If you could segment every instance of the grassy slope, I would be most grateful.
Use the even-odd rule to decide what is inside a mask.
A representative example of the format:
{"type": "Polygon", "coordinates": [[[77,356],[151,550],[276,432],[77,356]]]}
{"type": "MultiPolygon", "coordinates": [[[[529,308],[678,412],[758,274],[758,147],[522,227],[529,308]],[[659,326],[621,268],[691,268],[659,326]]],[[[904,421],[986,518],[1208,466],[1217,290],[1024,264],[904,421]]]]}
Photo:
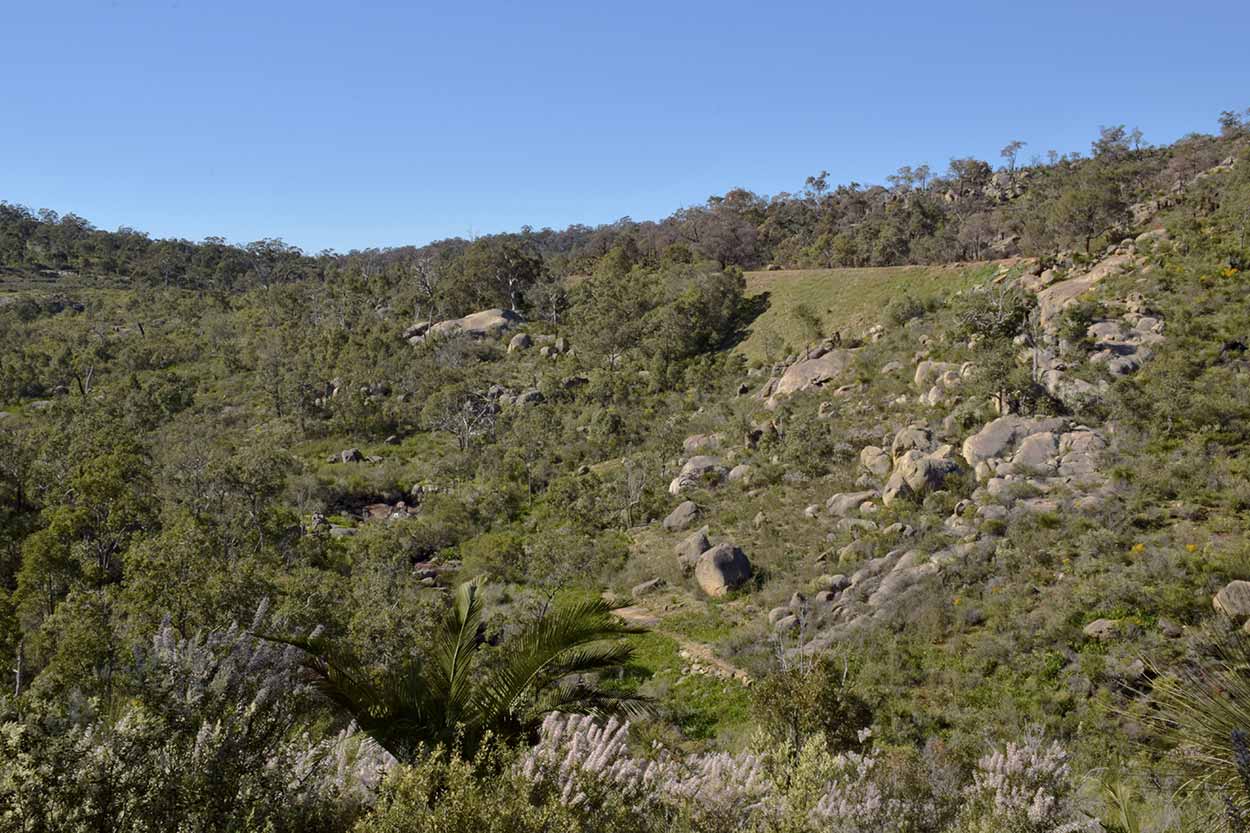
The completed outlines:
{"type": "Polygon", "coordinates": [[[882,311],[893,298],[905,293],[921,299],[962,289],[993,274],[996,264],[889,267],[847,269],[760,271],[747,273],[747,295],[752,296],[768,293],[768,308],[751,326],[749,335],[737,349],[753,362],[777,360],[812,340],[804,332],[793,311],[800,304],[805,304],[820,316],[828,334],[839,330],[844,335],[856,335],[881,320],[882,311]]]}

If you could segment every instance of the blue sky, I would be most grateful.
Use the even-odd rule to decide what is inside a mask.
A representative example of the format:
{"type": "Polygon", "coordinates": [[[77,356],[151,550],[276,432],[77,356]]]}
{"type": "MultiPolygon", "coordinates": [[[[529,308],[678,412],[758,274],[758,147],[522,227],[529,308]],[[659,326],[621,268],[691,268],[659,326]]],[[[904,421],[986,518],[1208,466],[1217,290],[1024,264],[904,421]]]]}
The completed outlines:
{"type": "Polygon", "coordinates": [[[765,194],[801,189],[805,177],[826,168],[834,181],[880,181],[903,163],[944,168],[950,156],[974,154],[998,163],[997,150],[1014,137],[1029,142],[1024,154],[1087,149],[1100,124],[1140,126],[1149,141],[1164,142],[1196,130],[1214,132],[1220,110],[1250,107],[1250,4],[1243,2],[1028,3],[838,2],[558,2],[449,4],[348,2],[162,2],[6,2],[0,27],[0,199],[80,214],[104,229],[126,224],[162,236],[221,236],[239,242],[277,235],[310,251],[414,243],[469,233],[659,217],[737,185],[765,194]]]}

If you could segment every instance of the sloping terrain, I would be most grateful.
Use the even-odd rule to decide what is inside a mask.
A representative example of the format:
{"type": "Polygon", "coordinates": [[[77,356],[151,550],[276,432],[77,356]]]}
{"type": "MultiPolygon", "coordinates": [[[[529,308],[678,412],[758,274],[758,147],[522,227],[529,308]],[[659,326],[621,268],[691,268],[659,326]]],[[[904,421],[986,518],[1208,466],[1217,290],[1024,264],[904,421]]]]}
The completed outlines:
{"type": "MultiPolygon", "coordinates": [[[[654,257],[626,244],[609,249],[575,286],[536,282],[519,310],[493,259],[438,307],[416,284],[421,263],[390,275],[333,262],[337,279],[271,282],[263,264],[247,290],[25,286],[0,299],[0,656],[15,678],[2,700],[0,789],[73,807],[82,782],[143,799],[150,794],[91,768],[124,753],[138,783],[164,784],[176,764],[192,795],[280,794],[291,761],[335,759],[360,806],[323,787],[345,818],[368,812],[381,769],[416,779],[433,764],[406,746],[365,773],[347,771],[389,697],[452,654],[433,647],[448,620],[482,659],[462,676],[467,685],[538,653],[523,636],[564,606],[597,606],[611,598],[621,621],[648,628],[619,646],[570,651],[589,665],[544,691],[511,694],[493,726],[525,749],[540,733],[531,707],[554,696],[645,697],[652,710],[613,743],[636,758],[598,773],[667,772],[681,788],[637,803],[655,814],[648,831],[714,806],[722,814],[689,829],[1095,830],[1088,816],[1112,819],[1100,789],[1133,790],[1169,830],[1181,740],[1159,722],[1159,697],[1176,675],[1212,667],[1219,643],[1250,625],[1247,466],[1250,455],[1250,253],[1246,249],[1250,172],[1244,159],[1185,174],[1180,187],[1147,194],[1113,226],[1085,230],[1035,257],[938,267],[749,272],[708,260],[676,242],[654,257]],[[315,632],[359,668],[348,695],[326,700],[306,675],[327,668],[252,637],[315,632]],[[1048,780],[1016,789],[1029,806],[1006,811],[979,787],[1031,773],[1041,760],[1048,780]],[[848,793],[879,809],[879,790],[892,790],[887,816],[851,828],[848,793]],[[248,761],[225,779],[194,756],[207,748],[217,761],[248,761]],[[356,696],[374,680],[396,681],[380,699],[356,696]],[[791,801],[808,801],[797,819],[775,822],[791,801]],[[1029,817],[1034,796],[1057,814],[1029,817]]],[[[441,713],[434,738],[455,736],[457,714],[421,700],[414,734],[441,713]]],[[[1235,774],[1240,735],[1224,732],[1216,761],[1235,774]]],[[[508,793],[580,808],[574,789],[508,793]]],[[[1213,789],[1201,801],[1221,813],[1226,794],[1213,789]]],[[[464,271],[490,252],[466,250],[464,271]]]]}
{"type": "Polygon", "coordinates": [[[776,361],[814,339],[799,310],[805,308],[817,317],[822,328],[828,333],[858,334],[879,322],[883,311],[890,302],[907,295],[922,302],[945,296],[977,283],[1008,260],[991,264],[754,271],[746,273],[746,294],[750,297],[767,296],[767,308],[751,325],[748,336],[737,349],[752,362],[776,361]]]}

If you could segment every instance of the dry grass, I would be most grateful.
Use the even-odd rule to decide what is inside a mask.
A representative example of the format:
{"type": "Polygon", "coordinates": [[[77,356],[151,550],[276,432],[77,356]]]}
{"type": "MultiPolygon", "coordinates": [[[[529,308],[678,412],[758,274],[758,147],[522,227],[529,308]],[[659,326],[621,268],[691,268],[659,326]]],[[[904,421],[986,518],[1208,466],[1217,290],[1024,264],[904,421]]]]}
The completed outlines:
{"type": "Polygon", "coordinates": [[[760,271],[747,273],[747,296],[768,293],[768,308],[751,324],[749,336],[736,348],[754,363],[776,360],[810,341],[794,311],[804,304],[820,317],[826,335],[839,332],[845,337],[859,335],[870,326],[881,322],[885,308],[892,299],[905,293],[920,298],[949,293],[988,278],[996,270],[997,262],[945,266],[919,266],[842,269],[760,271]]]}

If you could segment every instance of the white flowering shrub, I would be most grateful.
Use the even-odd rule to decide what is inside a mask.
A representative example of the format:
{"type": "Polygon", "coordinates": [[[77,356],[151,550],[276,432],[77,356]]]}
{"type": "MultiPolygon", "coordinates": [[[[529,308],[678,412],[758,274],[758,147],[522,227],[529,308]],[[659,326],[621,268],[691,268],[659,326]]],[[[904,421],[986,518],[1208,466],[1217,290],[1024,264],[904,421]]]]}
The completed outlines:
{"type": "Polygon", "coordinates": [[[628,724],[612,719],[602,725],[589,716],[554,714],[545,719],[538,744],[521,760],[521,773],[535,782],[552,784],[564,803],[576,806],[588,803],[595,797],[609,794],[653,810],[662,805],[682,808],[707,824],[717,821],[745,823],[756,812],[772,788],[761,759],[751,754],[733,755],[725,753],[680,757],[661,753],[652,759],[643,759],[628,753],[628,724]]]}
{"type": "MultiPolygon", "coordinates": [[[[389,755],[351,731],[316,741],[303,728],[310,691],[300,678],[298,651],[257,640],[238,627],[184,639],[166,624],[156,634],[151,649],[135,659],[141,683],[137,695],[111,714],[48,715],[2,724],[0,733],[0,828],[36,831],[221,831],[345,829],[369,802],[383,772],[394,763],[389,755]]],[[[266,614],[262,605],[255,627],[266,614]]]]}
{"type": "Polygon", "coordinates": [[[999,833],[1076,833],[1080,831],[1101,831],[1101,825],[1080,811],[1073,794],[1071,771],[1066,752],[1058,742],[1046,742],[1039,731],[1030,731],[1020,743],[1008,742],[1005,747],[992,749],[978,761],[972,784],[967,789],[969,830],[999,833]]]}
{"type": "Polygon", "coordinates": [[[800,751],[782,747],[765,754],[751,752],[677,756],[660,753],[650,760],[632,755],[628,748],[628,724],[612,721],[603,725],[586,716],[553,715],[545,722],[539,742],[522,760],[519,771],[533,782],[550,784],[563,803],[581,807],[606,794],[616,794],[656,815],[681,820],[681,825],[698,830],[742,829],[836,831],[848,833],[918,833],[942,830],[952,820],[963,796],[947,770],[940,771],[926,757],[905,767],[892,760],[887,767],[877,757],[855,754],[830,755],[820,738],[811,738],[800,751]]]}

